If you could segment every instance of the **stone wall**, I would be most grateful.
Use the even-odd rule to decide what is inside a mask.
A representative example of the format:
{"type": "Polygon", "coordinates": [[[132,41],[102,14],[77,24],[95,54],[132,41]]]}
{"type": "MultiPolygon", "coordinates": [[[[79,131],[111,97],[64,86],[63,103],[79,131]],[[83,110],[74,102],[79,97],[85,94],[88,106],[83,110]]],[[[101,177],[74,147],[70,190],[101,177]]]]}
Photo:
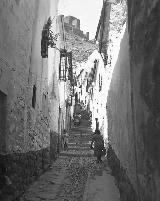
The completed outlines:
{"type": "Polygon", "coordinates": [[[6,173],[8,177],[9,177],[11,181],[11,185],[7,186],[4,185],[3,191],[1,192],[0,197],[1,200],[5,200],[6,198],[10,200],[16,200],[20,195],[27,187],[31,182],[32,182],[49,167],[51,161],[50,160],[50,148],[45,148],[47,149],[43,149],[35,151],[31,151],[24,153],[11,153],[13,154],[0,155],[0,159],[1,163],[5,164],[6,168],[6,173]]]}
{"type": "Polygon", "coordinates": [[[108,127],[109,143],[113,150],[115,155],[120,160],[120,164],[125,170],[126,168],[126,173],[131,182],[133,189],[137,190],[136,166],[135,149],[135,142],[133,130],[132,115],[131,102],[131,93],[130,74],[129,51],[129,45],[128,32],[126,28],[120,44],[119,54],[116,62],[114,68],[108,94],[108,99],[107,103],[108,109],[107,108],[108,118],[108,127]]]}
{"type": "MultiPolygon", "coordinates": [[[[37,3],[35,0],[29,3],[26,1],[17,1],[20,3],[1,1],[0,6],[2,8],[0,25],[4,28],[1,31],[1,35],[0,39],[1,43],[0,53],[1,57],[1,66],[0,89],[7,97],[7,110],[6,133],[6,150],[3,152],[11,152],[16,151],[25,152],[29,150],[36,150],[43,147],[44,148],[49,146],[49,143],[44,141],[47,140],[41,136],[47,132],[48,124],[48,116],[44,112],[42,108],[42,97],[43,93],[47,93],[47,76],[44,80],[47,69],[47,60],[43,61],[41,55],[41,33],[44,25],[48,19],[49,11],[49,2],[44,6],[42,2],[37,3]],[[33,86],[36,85],[36,98],[35,105],[34,107],[32,101],[33,95],[33,86]],[[39,17],[43,6],[44,14],[39,17]],[[42,146],[38,141],[42,141],[41,138],[43,138],[44,142],[42,146]],[[46,67],[46,70],[41,68],[46,67]],[[32,141],[34,136],[34,142],[32,141]],[[38,17],[39,19],[39,25],[38,22],[38,17]]],[[[46,100],[46,105],[48,104],[46,100]]]]}
{"type": "MultiPolygon", "coordinates": [[[[41,57],[41,40],[43,28],[49,17],[53,18],[56,14],[56,10],[58,2],[57,0],[52,1],[34,0],[29,1],[25,0],[8,1],[2,0],[0,3],[0,26],[2,27],[0,31],[0,97],[1,103],[5,101],[6,108],[5,113],[6,117],[5,126],[0,128],[0,139],[3,139],[5,146],[1,147],[0,153],[4,160],[0,160],[1,164],[5,166],[6,170],[5,174],[9,176],[12,183],[11,188],[13,187],[12,197],[15,198],[26,186],[28,184],[45,169],[48,167],[51,157],[49,152],[50,150],[50,132],[49,125],[48,100],[49,96],[48,91],[48,60],[41,57]],[[35,104],[33,104],[33,89],[35,85],[35,104]],[[2,99],[5,95],[6,99],[2,99]]],[[[2,119],[2,113],[1,115],[0,119],[2,119]]]]}
{"type": "Polygon", "coordinates": [[[80,20],[75,17],[71,16],[67,16],[64,18],[64,22],[73,27],[80,30],[80,20]]]}
{"type": "Polygon", "coordinates": [[[130,201],[137,201],[138,199],[137,193],[135,189],[133,188],[133,184],[131,182],[130,178],[128,176],[127,169],[124,168],[120,160],[115,153],[115,152],[111,145],[109,145],[107,150],[107,154],[108,164],[111,168],[112,173],[111,173],[115,178],[116,179],[115,181],[120,193],[120,201],[125,201],[123,200],[130,201]]]}
{"type": "Polygon", "coordinates": [[[84,32],[79,29],[75,28],[75,27],[70,25],[66,23],[64,23],[65,31],[68,32],[72,33],[84,39],[89,40],[89,33],[87,32],[86,34],[82,33],[84,32]]]}
{"type": "Polygon", "coordinates": [[[140,200],[158,201],[160,198],[160,191],[159,187],[160,183],[160,145],[160,135],[159,137],[160,129],[159,123],[160,117],[160,100],[159,96],[160,88],[159,82],[160,78],[160,72],[159,68],[160,62],[159,56],[160,46],[160,1],[158,0],[151,1],[135,2],[128,0],[129,34],[130,52],[131,74],[131,86],[132,94],[131,98],[132,108],[134,112],[134,132],[136,141],[137,161],[137,168],[138,184],[139,194],[140,200]]]}
{"type": "Polygon", "coordinates": [[[89,40],[89,33],[88,31],[85,35],[83,32],[80,28],[80,20],[72,16],[68,16],[64,17],[64,23],[65,31],[67,32],[71,32],[76,35],[78,35],[78,36],[87,40],[89,40]]]}
{"type": "Polygon", "coordinates": [[[71,26],[72,27],[73,27],[80,30],[80,20],[72,16],[67,16],[64,18],[64,22],[71,26]]]}
{"type": "Polygon", "coordinates": [[[148,1],[132,1],[128,0],[128,35],[127,30],[122,41],[118,59],[114,69],[108,97],[108,111],[109,127],[110,155],[112,159],[110,165],[115,169],[115,175],[122,177],[118,181],[123,181],[121,187],[126,190],[122,192],[127,194],[123,200],[158,201],[160,198],[160,192],[159,188],[160,182],[160,159],[159,161],[160,153],[159,147],[160,141],[159,133],[160,131],[159,123],[160,115],[160,107],[159,94],[160,90],[159,83],[160,78],[159,73],[160,29],[159,19],[160,17],[160,0],[148,1]],[[128,192],[134,192],[136,197],[129,196],[128,192]],[[127,41],[129,39],[129,47],[127,41]]]}
{"type": "Polygon", "coordinates": [[[80,63],[82,62],[86,62],[88,58],[93,52],[94,50],[98,49],[97,43],[96,45],[94,42],[94,44],[89,41],[84,41],[82,37],[76,35],[76,34],[69,32],[71,33],[67,33],[66,31],[66,47],[68,51],[72,51],[73,59],[73,64],[74,66],[76,62],[80,63]]]}

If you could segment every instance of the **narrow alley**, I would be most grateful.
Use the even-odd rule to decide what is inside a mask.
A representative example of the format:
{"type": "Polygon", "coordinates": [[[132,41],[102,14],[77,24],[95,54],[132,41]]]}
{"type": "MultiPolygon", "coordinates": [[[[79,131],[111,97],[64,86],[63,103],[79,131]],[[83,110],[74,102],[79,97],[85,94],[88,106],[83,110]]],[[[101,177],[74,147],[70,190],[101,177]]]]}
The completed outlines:
{"type": "Polygon", "coordinates": [[[0,0],[0,201],[160,201],[160,55],[160,0],[31,0],[0,0]]]}
{"type": "Polygon", "coordinates": [[[93,133],[91,129],[91,123],[87,120],[82,118],[80,126],[72,128],[69,133],[69,139],[68,148],[66,151],[62,151],[57,159],[42,176],[40,176],[36,182],[34,182],[20,199],[20,201],[84,201],[120,201],[119,191],[115,183],[115,179],[111,174],[111,170],[108,166],[107,161],[105,157],[103,157],[103,162],[99,164],[96,163],[96,160],[93,154],[93,150],[90,149],[90,145],[93,133]]]}

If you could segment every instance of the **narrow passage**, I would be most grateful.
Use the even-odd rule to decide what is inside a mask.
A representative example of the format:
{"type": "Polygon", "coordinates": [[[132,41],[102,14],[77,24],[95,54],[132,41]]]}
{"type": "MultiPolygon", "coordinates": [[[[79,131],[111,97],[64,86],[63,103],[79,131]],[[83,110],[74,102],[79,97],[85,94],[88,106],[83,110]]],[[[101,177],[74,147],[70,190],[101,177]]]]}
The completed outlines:
{"type": "Polygon", "coordinates": [[[90,123],[86,119],[82,119],[79,127],[74,127],[70,130],[69,137],[69,145],[67,151],[62,151],[59,157],[52,165],[49,170],[39,177],[37,181],[33,183],[30,187],[20,199],[20,201],[119,201],[120,197],[118,189],[115,184],[114,176],[111,176],[111,171],[107,164],[107,161],[105,157],[102,158],[103,162],[100,164],[96,164],[96,160],[93,155],[93,151],[90,148],[90,143],[93,133],[90,127],[90,123]]]}

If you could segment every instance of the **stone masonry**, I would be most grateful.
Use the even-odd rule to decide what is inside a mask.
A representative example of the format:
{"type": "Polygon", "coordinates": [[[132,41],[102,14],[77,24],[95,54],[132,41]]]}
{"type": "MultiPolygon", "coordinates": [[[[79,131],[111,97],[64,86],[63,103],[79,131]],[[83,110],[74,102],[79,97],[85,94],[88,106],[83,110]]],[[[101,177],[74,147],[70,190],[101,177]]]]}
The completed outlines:
{"type": "Polygon", "coordinates": [[[64,18],[64,26],[66,31],[68,32],[72,32],[72,33],[77,35],[84,39],[89,40],[89,33],[88,31],[85,35],[83,32],[80,28],[80,20],[72,16],[67,16],[65,17],[64,18]]]}
{"type": "Polygon", "coordinates": [[[160,74],[159,66],[160,34],[159,22],[160,14],[160,1],[158,0],[141,2],[128,0],[128,25],[121,41],[120,49],[118,58],[115,64],[108,97],[109,140],[110,144],[109,154],[109,162],[119,182],[121,189],[124,194],[124,200],[153,201],[159,201],[160,197],[160,192],[159,188],[160,180],[160,159],[160,150],[159,146],[160,140],[159,134],[160,130],[159,124],[160,114],[160,103],[159,99],[160,85],[159,86],[160,74]]]}
{"type": "Polygon", "coordinates": [[[49,166],[51,157],[50,156],[50,143],[49,120],[49,115],[47,110],[48,104],[48,66],[47,59],[42,59],[41,52],[41,46],[42,30],[50,15],[56,15],[56,9],[58,1],[52,1],[48,0],[44,2],[43,0],[38,1],[34,0],[29,1],[25,0],[20,0],[10,1],[2,0],[0,3],[0,26],[2,27],[0,31],[0,109],[0,120],[3,119],[3,123],[0,127],[0,139],[1,143],[0,148],[0,167],[5,166],[5,174],[10,178],[11,182],[9,189],[4,188],[0,196],[4,194],[8,196],[13,195],[9,198],[11,200],[17,197],[26,187],[32,181],[49,166]]]}

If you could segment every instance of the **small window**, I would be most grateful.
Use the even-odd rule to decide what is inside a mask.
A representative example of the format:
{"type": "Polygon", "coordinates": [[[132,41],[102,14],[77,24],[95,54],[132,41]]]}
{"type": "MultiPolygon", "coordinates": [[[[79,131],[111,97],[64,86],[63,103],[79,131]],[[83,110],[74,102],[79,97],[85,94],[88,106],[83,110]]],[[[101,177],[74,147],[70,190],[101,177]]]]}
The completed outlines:
{"type": "Polygon", "coordinates": [[[47,101],[47,95],[44,93],[43,92],[42,99],[42,112],[45,117],[47,117],[48,114],[47,109],[48,108],[47,101]]]}
{"type": "Polygon", "coordinates": [[[102,89],[102,77],[99,73],[99,91],[103,90],[102,89]]]}
{"type": "Polygon", "coordinates": [[[33,88],[33,92],[32,101],[32,107],[35,108],[36,102],[36,86],[34,84],[33,88]]]}

